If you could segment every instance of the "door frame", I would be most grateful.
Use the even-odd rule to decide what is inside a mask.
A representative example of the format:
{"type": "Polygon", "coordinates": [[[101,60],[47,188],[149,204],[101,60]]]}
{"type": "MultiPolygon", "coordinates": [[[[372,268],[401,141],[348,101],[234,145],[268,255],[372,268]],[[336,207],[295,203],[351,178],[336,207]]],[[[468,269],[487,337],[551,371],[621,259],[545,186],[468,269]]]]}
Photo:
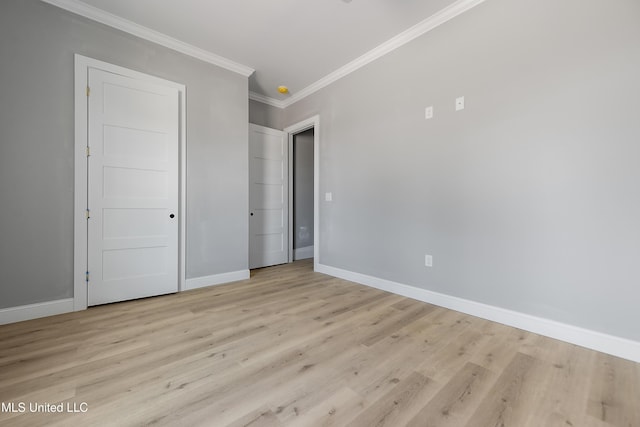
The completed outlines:
{"type": "MultiPolygon", "coordinates": [[[[319,223],[319,209],[320,157],[320,116],[316,115],[294,124],[284,129],[288,143],[288,153],[289,159],[293,159],[293,151],[294,135],[310,129],[314,129],[314,137],[313,141],[314,149],[314,213],[314,240],[313,244],[314,260],[314,272],[320,263],[319,254],[319,244],[320,240],[319,223]]],[[[288,209],[289,223],[289,240],[288,244],[289,262],[293,262],[293,208],[288,209]]],[[[293,172],[292,161],[290,161],[288,170],[289,178],[289,206],[293,207],[293,172]]]]}
{"type": "Polygon", "coordinates": [[[74,264],[73,271],[74,293],[74,311],[83,310],[87,308],[88,285],[86,280],[87,274],[88,250],[88,227],[86,213],[88,202],[88,166],[87,155],[88,133],[88,105],[87,94],[89,69],[93,68],[135,79],[147,81],[177,89],[179,93],[179,192],[178,267],[178,290],[182,291],[185,287],[186,279],[186,259],[185,255],[186,223],[186,86],[181,84],[80,55],[75,53],[74,58],[74,264]]]}

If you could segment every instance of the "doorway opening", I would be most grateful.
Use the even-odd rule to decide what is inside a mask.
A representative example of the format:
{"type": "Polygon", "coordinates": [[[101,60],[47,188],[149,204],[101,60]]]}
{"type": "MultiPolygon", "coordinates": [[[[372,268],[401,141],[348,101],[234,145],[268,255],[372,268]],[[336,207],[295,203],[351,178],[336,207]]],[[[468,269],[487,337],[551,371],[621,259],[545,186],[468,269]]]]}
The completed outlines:
{"type": "Polygon", "coordinates": [[[314,270],[319,262],[319,176],[319,117],[315,116],[287,128],[283,131],[253,124],[249,126],[249,245],[248,261],[249,269],[254,269],[292,262],[296,259],[313,259],[314,270]],[[297,157],[300,161],[297,168],[294,164],[297,157]],[[302,193],[295,197],[296,190],[302,193]]]}
{"type": "Polygon", "coordinates": [[[314,127],[293,135],[291,146],[290,166],[291,174],[291,201],[289,205],[292,212],[290,226],[291,224],[292,245],[291,252],[293,261],[304,259],[313,258],[314,234],[314,205],[313,201],[314,195],[314,127]]]}
{"type": "Polygon", "coordinates": [[[290,161],[289,174],[289,222],[289,262],[299,259],[313,258],[314,270],[319,263],[320,241],[319,226],[320,222],[319,211],[319,172],[320,147],[319,116],[314,116],[286,128],[284,130],[287,135],[290,161]]]}

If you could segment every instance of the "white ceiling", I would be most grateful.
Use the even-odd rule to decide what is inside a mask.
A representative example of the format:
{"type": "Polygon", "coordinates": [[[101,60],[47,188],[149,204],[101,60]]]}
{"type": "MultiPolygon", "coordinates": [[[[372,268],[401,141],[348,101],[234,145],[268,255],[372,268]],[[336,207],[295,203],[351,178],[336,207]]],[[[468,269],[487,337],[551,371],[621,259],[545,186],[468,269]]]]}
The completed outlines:
{"type": "Polygon", "coordinates": [[[302,91],[321,79],[394,37],[457,2],[452,0],[309,0],[81,0],[86,4],[206,51],[244,65],[256,70],[249,78],[249,91],[282,102],[302,91]],[[291,92],[287,95],[278,94],[278,85],[287,85],[291,92]]]}

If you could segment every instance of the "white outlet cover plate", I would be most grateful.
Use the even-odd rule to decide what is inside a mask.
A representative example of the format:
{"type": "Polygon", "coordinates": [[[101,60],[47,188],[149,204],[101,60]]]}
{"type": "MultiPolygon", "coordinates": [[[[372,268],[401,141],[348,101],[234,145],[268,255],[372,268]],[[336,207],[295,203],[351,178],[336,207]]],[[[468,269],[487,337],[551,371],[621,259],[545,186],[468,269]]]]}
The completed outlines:
{"type": "Polygon", "coordinates": [[[465,107],[465,101],[464,96],[456,98],[455,104],[456,110],[456,111],[463,110],[465,107]]]}
{"type": "Polygon", "coordinates": [[[425,255],[425,266],[430,267],[432,267],[433,263],[433,257],[430,255],[425,255]]]}
{"type": "Polygon", "coordinates": [[[425,119],[429,119],[433,118],[433,106],[430,106],[425,108],[425,119]]]}

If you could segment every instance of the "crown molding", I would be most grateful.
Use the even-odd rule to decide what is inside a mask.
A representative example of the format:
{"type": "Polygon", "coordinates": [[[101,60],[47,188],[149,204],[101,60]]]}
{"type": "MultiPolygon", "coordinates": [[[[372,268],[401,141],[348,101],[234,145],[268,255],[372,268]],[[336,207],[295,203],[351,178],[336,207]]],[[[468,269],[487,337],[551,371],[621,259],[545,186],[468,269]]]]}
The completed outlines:
{"type": "Polygon", "coordinates": [[[242,75],[248,78],[254,71],[254,69],[176,39],[146,27],[142,26],[120,17],[84,3],[78,0],[40,0],[42,1],[73,13],[144,39],[206,62],[242,75]]]}
{"type": "Polygon", "coordinates": [[[249,91],[249,99],[269,105],[274,107],[281,108],[281,109],[285,107],[285,101],[275,99],[255,92],[249,91]]]}
{"type": "Polygon", "coordinates": [[[373,61],[391,52],[476,6],[487,0],[459,0],[454,3],[392,38],[312,84],[295,93],[289,98],[283,101],[279,101],[266,97],[266,101],[255,100],[277,106],[271,102],[275,101],[281,103],[282,107],[278,108],[285,108],[295,103],[340,79],[345,76],[359,69],[373,61]]]}
{"type": "MultiPolygon", "coordinates": [[[[249,99],[282,109],[295,103],[383,56],[389,53],[487,0],[459,0],[394,37],[301,90],[285,100],[280,100],[253,92],[249,92],[249,99]]],[[[89,5],[79,0],[40,0],[44,2],[144,39],[247,77],[254,73],[254,69],[176,39],[89,5]]]]}

